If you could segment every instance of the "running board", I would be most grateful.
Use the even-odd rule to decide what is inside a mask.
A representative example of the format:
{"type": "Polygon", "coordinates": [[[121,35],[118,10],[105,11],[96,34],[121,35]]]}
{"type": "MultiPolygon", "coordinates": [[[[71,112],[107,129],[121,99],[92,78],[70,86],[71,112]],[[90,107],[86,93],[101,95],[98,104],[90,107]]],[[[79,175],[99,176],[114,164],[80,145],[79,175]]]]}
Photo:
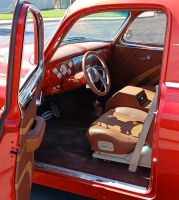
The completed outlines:
{"type": "Polygon", "coordinates": [[[142,194],[145,194],[147,190],[147,188],[140,186],[135,185],[122,182],[106,178],[99,176],[89,174],[73,170],[56,166],[44,163],[37,161],[35,161],[34,164],[35,167],[54,172],[61,174],[71,176],[69,177],[74,177],[85,180],[90,181],[97,183],[97,182],[101,184],[118,188],[130,191],[142,194]]]}
{"type": "MultiPolygon", "coordinates": [[[[128,154],[119,155],[117,154],[113,154],[98,152],[94,152],[92,155],[92,157],[105,160],[110,161],[118,162],[128,164],[130,164],[131,159],[133,154],[133,152],[132,152],[128,154]]],[[[148,146],[144,146],[142,149],[141,155],[139,161],[138,166],[147,167],[147,168],[151,168],[151,150],[148,146]]]]}

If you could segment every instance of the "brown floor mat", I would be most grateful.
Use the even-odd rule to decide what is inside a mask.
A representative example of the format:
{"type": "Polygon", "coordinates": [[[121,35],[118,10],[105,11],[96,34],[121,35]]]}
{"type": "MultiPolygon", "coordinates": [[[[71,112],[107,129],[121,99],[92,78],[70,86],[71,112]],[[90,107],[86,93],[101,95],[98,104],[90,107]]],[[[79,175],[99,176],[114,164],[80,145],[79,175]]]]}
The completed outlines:
{"type": "Polygon", "coordinates": [[[96,163],[92,158],[91,160],[92,151],[89,149],[86,151],[82,153],[74,153],[62,151],[60,151],[56,149],[51,148],[43,144],[42,144],[39,149],[36,150],[35,155],[35,160],[46,163],[66,168],[87,173],[112,179],[136,185],[146,187],[148,187],[150,179],[150,169],[142,167],[138,167],[138,169],[136,173],[132,173],[128,171],[128,166],[129,165],[120,163],[114,162],[109,162],[98,159],[96,163]]]}
{"type": "Polygon", "coordinates": [[[69,152],[76,152],[78,153],[83,152],[89,149],[90,147],[88,142],[86,138],[86,128],[82,128],[68,127],[59,126],[59,123],[55,123],[55,122],[51,120],[50,124],[48,121],[46,128],[46,131],[42,143],[52,148],[54,148],[58,150],[61,150],[69,152]]]}

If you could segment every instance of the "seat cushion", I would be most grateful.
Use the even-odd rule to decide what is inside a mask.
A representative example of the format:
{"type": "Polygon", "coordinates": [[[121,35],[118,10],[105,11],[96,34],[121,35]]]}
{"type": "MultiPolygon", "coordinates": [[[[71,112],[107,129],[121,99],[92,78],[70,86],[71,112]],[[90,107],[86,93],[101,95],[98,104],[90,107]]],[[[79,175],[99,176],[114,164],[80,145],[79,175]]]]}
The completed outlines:
{"type": "Polygon", "coordinates": [[[119,108],[112,109],[107,112],[96,120],[90,127],[87,132],[87,138],[91,146],[91,149],[95,151],[116,154],[127,154],[133,151],[135,147],[138,140],[139,135],[142,129],[144,121],[147,115],[147,113],[143,111],[137,109],[125,107],[117,107],[119,108]],[[108,143],[112,144],[113,148],[109,150],[105,150],[105,148],[101,148],[100,146],[101,144],[105,144],[105,142],[108,143]]]}

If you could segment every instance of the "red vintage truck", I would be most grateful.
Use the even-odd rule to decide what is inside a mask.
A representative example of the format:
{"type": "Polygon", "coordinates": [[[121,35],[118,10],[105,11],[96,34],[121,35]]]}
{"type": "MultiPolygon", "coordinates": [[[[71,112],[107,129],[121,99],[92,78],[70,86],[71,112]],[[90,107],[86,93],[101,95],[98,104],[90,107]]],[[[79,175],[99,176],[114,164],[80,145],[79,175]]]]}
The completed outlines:
{"type": "Polygon", "coordinates": [[[30,199],[31,182],[75,193],[96,199],[179,199],[179,70],[178,66],[179,60],[179,2],[175,0],[134,0],[93,0],[87,1],[77,0],[70,6],[56,28],[45,41],[43,20],[37,8],[27,2],[18,0],[15,7],[9,46],[2,46],[0,50],[0,189],[0,199],[6,200],[11,199],[23,200],[30,199]],[[27,15],[32,15],[33,37],[31,42],[26,41],[26,35],[30,33],[27,27],[27,15]]]}

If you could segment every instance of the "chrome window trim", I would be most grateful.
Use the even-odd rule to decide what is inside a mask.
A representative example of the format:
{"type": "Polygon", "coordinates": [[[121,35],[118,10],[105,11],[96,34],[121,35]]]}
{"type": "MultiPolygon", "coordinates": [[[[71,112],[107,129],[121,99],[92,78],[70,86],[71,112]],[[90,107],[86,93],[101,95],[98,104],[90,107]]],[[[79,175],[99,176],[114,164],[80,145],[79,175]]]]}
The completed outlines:
{"type": "Polygon", "coordinates": [[[65,168],[52,165],[37,161],[34,162],[35,167],[54,172],[66,175],[73,177],[79,178],[84,180],[91,181],[97,183],[99,183],[105,186],[109,186],[119,188],[121,189],[130,191],[142,194],[145,194],[147,190],[148,189],[144,187],[131,184],[118,181],[106,178],[99,176],[94,175],[81,172],[65,168]]]}
{"type": "Polygon", "coordinates": [[[165,82],[166,87],[175,88],[179,88],[179,83],[173,82],[165,82]]]}
{"type": "Polygon", "coordinates": [[[42,79],[43,75],[43,69],[40,67],[38,67],[34,73],[32,73],[29,79],[30,80],[27,80],[21,89],[19,93],[19,98],[18,96],[19,104],[20,108],[22,117],[23,118],[25,114],[28,110],[33,101],[37,91],[37,89],[42,79]]]}
{"type": "Polygon", "coordinates": [[[157,46],[153,47],[149,46],[140,44],[132,43],[125,42],[121,39],[123,38],[118,39],[120,40],[119,43],[122,47],[138,48],[141,49],[156,50],[163,51],[164,49],[164,47],[155,47],[157,46]]]}

